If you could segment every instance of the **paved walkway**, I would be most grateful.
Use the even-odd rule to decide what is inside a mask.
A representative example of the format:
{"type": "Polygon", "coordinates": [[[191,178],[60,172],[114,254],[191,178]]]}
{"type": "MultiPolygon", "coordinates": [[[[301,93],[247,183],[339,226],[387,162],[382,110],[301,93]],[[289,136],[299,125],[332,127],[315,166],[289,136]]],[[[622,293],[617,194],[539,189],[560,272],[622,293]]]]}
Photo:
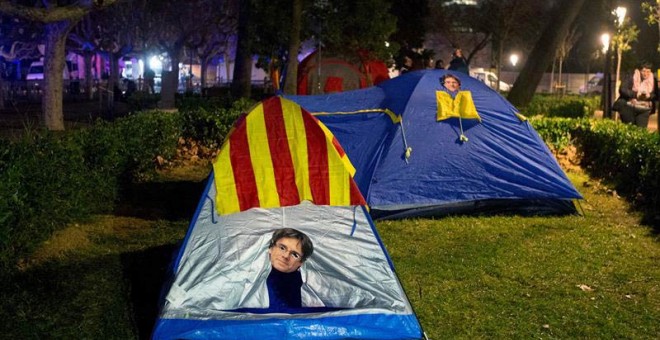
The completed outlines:
{"type": "Polygon", "coordinates": [[[650,131],[658,131],[658,119],[660,115],[656,113],[650,116],[648,127],[650,131]]]}

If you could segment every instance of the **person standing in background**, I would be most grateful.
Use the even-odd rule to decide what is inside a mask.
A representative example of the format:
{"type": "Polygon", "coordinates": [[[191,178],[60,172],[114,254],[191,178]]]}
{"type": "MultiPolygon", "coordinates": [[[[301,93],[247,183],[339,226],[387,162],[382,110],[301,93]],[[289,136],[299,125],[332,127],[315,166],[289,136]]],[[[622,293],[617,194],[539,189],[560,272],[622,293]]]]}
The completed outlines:
{"type": "Polygon", "coordinates": [[[452,60],[450,61],[448,69],[460,72],[467,74],[469,74],[469,67],[467,61],[467,60],[464,56],[461,49],[460,48],[456,48],[452,55],[452,60]]]}

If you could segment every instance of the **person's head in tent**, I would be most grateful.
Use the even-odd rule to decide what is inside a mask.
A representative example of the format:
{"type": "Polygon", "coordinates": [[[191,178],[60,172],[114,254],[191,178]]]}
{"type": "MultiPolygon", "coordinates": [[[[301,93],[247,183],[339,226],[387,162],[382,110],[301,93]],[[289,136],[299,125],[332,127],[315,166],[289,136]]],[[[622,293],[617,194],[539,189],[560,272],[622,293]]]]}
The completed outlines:
{"type": "Polygon", "coordinates": [[[296,271],[300,268],[307,258],[313,254],[313,244],[310,238],[302,232],[292,228],[282,228],[275,231],[272,235],[269,245],[268,251],[272,267],[277,270],[284,273],[291,273],[296,271]]]}
{"type": "Polygon", "coordinates": [[[445,76],[440,78],[440,81],[442,85],[446,88],[448,92],[453,93],[458,92],[456,91],[460,90],[461,83],[460,79],[456,76],[452,74],[446,74],[445,76]]]}
{"type": "Polygon", "coordinates": [[[274,311],[283,312],[291,312],[290,308],[302,308],[301,288],[303,284],[301,273],[298,269],[303,265],[306,260],[313,252],[313,244],[309,237],[301,231],[290,228],[282,228],[274,231],[269,244],[268,252],[272,268],[266,282],[269,298],[269,308],[274,311]]]}

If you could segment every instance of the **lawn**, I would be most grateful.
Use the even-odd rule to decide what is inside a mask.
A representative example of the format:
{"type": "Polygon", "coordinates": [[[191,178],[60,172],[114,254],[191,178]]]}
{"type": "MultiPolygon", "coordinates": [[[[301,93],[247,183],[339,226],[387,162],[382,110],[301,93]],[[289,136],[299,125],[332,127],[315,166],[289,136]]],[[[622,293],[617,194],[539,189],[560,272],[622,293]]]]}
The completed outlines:
{"type": "MultiPolygon", "coordinates": [[[[580,204],[585,216],[549,217],[459,217],[376,222],[377,227],[428,338],[616,338],[655,339],[660,332],[660,238],[650,227],[639,225],[640,215],[628,210],[627,204],[613,192],[580,172],[572,172],[569,177],[586,198],[580,204]]],[[[6,338],[25,339],[119,339],[148,338],[156,314],[159,291],[173,252],[184,235],[202,189],[201,181],[207,170],[202,167],[196,171],[165,174],[169,180],[143,186],[133,192],[144,196],[128,199],[115,215],[97,216],[87,222],[73,225],[57,233],[30,257],[19,262],[20,272],[8,282],[2,282],[1,334],[6,338]]]]}

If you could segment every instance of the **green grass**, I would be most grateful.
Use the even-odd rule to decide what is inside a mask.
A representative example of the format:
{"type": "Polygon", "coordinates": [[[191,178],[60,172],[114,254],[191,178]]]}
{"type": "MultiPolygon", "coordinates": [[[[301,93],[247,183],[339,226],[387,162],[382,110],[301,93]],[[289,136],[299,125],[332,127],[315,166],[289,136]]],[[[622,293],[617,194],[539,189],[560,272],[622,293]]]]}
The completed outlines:
{"type": "Polygon", "coordinates": [[[6,339],[121,339],[146,338],[148,326],[144,324],[146,316],[152,319],[155,314],[157,296],[167,264],[176,242],[183,237],[187,226],[186,222],[147,221],[142,219],[111,216],[99,216],[91,222],[83,225],[74,225],[57,233],[36,252],[32,258],[20,263],[21,269],[10,282],[2,282],[2,288],[0,334],[6,339]]]}
{"type": "Polygon", "coordinates": [[[572,180],[586,196],[582,205],[587,216],[540,218],[505,217],[455,218],[379,222],[377,227],[397,269],[400,278],[427,334],[434,339],[455,338],[656,338],[660,331],[660,254],[657,236],[651,235],[651,229],[637,225],[639,216],[626,212],[623,202],[594,182],[589,183],[585,177],[577,177],[572,180]]]}
{"type": "MultiPolygon", "coordinates": [[[[581,204],[586,216],[550,217],[458,217],[377,222],[377,227],[395,265],[398,274],[425,331],[431,339],[462,338],[611,338],[654,339],[660,332],[660,240],[650,227],[639,225],[640,215],[627,210],[625,202],[599,183],[581,174],[571,174],[572,180],[585,197],[581,204]]],[[[145,219],[114,216],[99,216],[89,223],[72,226],[56,234],[31,257],[19,263],[21,270],[10,281],[2,283],[0,334],[7,338],[108,339],[147,338],[156,314],[159,290],[173,251],[187,229],[188,220],[145,219]]]]}

